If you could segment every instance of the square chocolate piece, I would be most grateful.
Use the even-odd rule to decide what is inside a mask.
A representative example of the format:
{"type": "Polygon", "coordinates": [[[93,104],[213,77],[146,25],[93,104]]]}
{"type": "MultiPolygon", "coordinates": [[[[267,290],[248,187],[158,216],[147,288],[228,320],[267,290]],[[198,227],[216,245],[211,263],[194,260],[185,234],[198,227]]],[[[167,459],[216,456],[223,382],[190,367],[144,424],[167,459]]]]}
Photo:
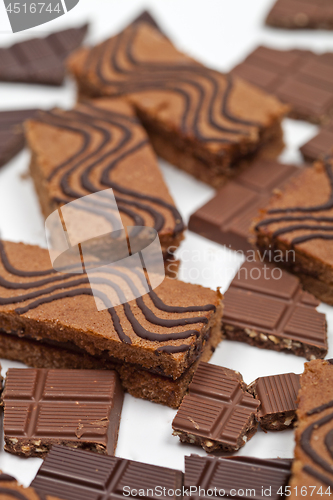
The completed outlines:
{"type": "Polygon", "coordinates": [[[109,456],[101,456],[80,450],[74,450],[60,446],[54,446],[45,459],[31,485],[40,495],[59,495],[62,500],[76,500],[81,499],[88,500],[124,498],[134,499],[140,496],[154,500],[162,499],[177,500],[182,487],[183,473],[177,470],[109,456]],[[178,492],[173,494],[163,493],[163,487],[167,492],[173,490],[178,492]],[[144,492],[141,496],[138,491],[144,492]]]}
{"type": "Polygon", "coordinates": [[[257,429],[257,425],[255,416],[260,403],[247,391],[241,375],[237,372],[222,367],[201,362],[189,387],[189,393],[185,396],[172,424],[173,434],[179,436],[181,442],[199,445],[208,452],[216,450],[235,451],[244,445],[255,433],[257,429]]]}
{"type": "Polygon", "coordinates": [[[324,160],[327,156],[331,156],[333,153],[333,122],[332,122],[321,128],[318,134],[302,146],[301,145],[300,150],[305,160],[312,162],[316,160],[324,160]]]}
{"type": "Polygon", "coordinates": [[[178,51],[168,38],[143,18],[140,22],[134,22],[119,34],[92,48],[84,48],[73,54],[69,60],[69,68],[78,83],[80,95],[84,97],[111,97],[122,96],[130,102],[147,131],[154,149],[158,155],[204,182],[216,187],[247,166],[256,158],[266,157],[275,158],[283,148],[281,122],[288,109],[279,100],[239,79],[230,77],[206,67],[189,56],[178,51]]]}
{"type": "Polygon", "coordinates": [[[322,29],[333,30],[333,5],[331,0],[277,0],[273,6],[266,19],[266,24],[274,27],[292,29],[322,29]]]}
{"type": "Polygon", "coordinates": [[[257,246],[263,257],[267,260],[275,260],[277,265],[286,267],[300,278],[305,289],[324,302],[333,305],[333,156],[324,161],[316,164],[314,168],[304,170],[289,183],[282,192],[272,198],[262,213],[256,226],[257,246]],[[274,259],[277,254],[280,258],[274,259]]]}
{"type": "Polygon", "coordinates": [[[282,164],[274,160],[259,160],[220,189],[213,198],[191,215],[188,226],[190,230],[199,234],[211,240],[229,247],[234,250],[240,250],[245,252],[254,248],[252,243],[253,237],[251,230],[254,218],[258,216],[259,209],[266,205],[274,191],[281,188],[299,169],[293,165],[282,164]]]}
{"type": "Polygon", "coordinates": [[[277,375],[262,377],[258,378],[248,386],[248,391],[252,393],[260,402],[257,417],[262,429],[266,431],[280,431],[292,427],[296,421],[297,397],[300,387],[299,376],[294,373],[286,373],[277,375]]]}
{"type": "Polygon", "coordinates": [[[74,370],[20,369],[10,368],[7,372],[5,387],[2,397],[4,409],[4,428],[5,450],[9,452],[27,457],[36,456],[44,457],[54,444],[68,445],[72,448],[82,448],[99,453],[114,455],[116,449],[123,399],[123,393],[117,373],[109,370],[74,370]]]}
{"type": "Polygon", "coordinates": [[[224,296],[224,311],[222,325],[222,332],[228,340],[240,341],[261,348],[287,352],[310,359],[317,357],[324,357],[327,352],[327,327],[325,314],[316,311],[319,301],[312,295],[304,291],[298,278],[284,270],[267,263],[247,261],[242,265],[224,296]]]}
{"type": "Polygon", "coordinates": [[[333,112],[333,53],[317,54],[307,50],[294,49],[290,50],[278,50],[263,46],[259,47],[249,54],[245,60],[234,68],[230,73],[244,79],[271,93],[290,106],[290,117],[323,124],[329,121],[333,112]]]}

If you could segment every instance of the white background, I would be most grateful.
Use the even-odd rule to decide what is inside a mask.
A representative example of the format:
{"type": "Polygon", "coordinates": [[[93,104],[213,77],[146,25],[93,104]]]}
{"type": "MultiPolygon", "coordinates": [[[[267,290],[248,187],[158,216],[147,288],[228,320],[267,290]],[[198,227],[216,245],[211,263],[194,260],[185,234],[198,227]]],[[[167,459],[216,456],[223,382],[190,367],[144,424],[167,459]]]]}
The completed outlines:
{"type": "MultiPolygon", "coordinates": [[[[95,43],[118,31],[144,8],[148,7],[166,32],[178,47],[216,69],[226,71],[262,42],[276,48],[306,48],[321,52],[333,49],[333,32],[315,31],[291,32],[269,29],[262,22],[273,0],[83,0],[68,14],[44,26],[14,35],[10,31],[3,4],[0,0],[0,46],[10,45],[17,40],[44,35],[51,31],[81,24],[88,20],[91,24],[88,42],[95,43]]],[[[180,444],[177,438],[172,436],[171,423],[176,411],[126,395],[122,415],[117,452],[117,456],[180,469],[184,467],[184,456],[193,453],[206,455],[201,448],[180,444]]],[[[28,171],[29,153],[25,150],[0,171],[0,229],[2,239],[45,245],[43,220],[32,181],[21,175],[28,171]]],[[[214,243],[188,232],[179,252],[182,259],[181,277],[185,280],[215,288],[220,285],[224,292],[241,262],[235,254],[214,243]]],[[[249,383],[257,377],[290,371],[302,373],[304,360],[295,356],[262,350],[234,342],[223,341],[212,358],[213,363],[238,370],[243,374],[245,382],[249,383]]],[[[24,107],[51,107],[55,105],[69,107],[75,102],[75,86],[69,78],[64,87],[56,88],[43,86],[0,83],[0,110],[24,107]]],[[[165,179],[186,222],[190,214],[213,195],[214,190],[160,160],[165,179]]],[[[265,434],[260,430],[238,453],[260,457],[291,457],[293,453],[293,431],[265,434]]],[[[315,134],[318,128],[308,123],[285,120],[284,125],[286,148],[282,156],[283,161],[302,162],[297,148],[315,134]]],[[[0,450],[0,469],[15,476],[25,485],[29,485],[41,463],[41,459],[21,459],[0,450]]],[[[330,346],[329,356],[333,358],[333,309],[323,304],[318,309],[327,314],[330,346]]],[[[1,360],[3,375],[9,366],[23,366],[22,364],[1,360]]]]}

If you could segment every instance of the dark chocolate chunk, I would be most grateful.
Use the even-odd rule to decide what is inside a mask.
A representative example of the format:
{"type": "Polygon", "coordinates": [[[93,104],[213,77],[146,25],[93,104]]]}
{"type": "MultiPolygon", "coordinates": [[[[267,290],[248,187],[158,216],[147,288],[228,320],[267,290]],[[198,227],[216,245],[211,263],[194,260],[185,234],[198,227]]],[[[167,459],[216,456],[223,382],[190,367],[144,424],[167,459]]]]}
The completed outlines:
{"type": "Polygon", "coordinates": [[[310,51],[297,49],[283,51],[261,46],[256,49],[241,63],[230,72],[244,79],[275,95],[291,107],[290,116],[294,118],[307,120],[316,123],[326,123],[332,115],[333,109],[333,84],[332,53],[318,54],[310,51]]]}
{"type": "Polygon", "coordinates": [[[256,431],[257,425],[255,419],[255,414],[260,403],[246,391],[240,373],[225,368],[201,362],[189,387],[189,394],[185,396],[182,403],[172,424],[173,434],[179,436],[181,441],[202,446],[208,452],[218,449],[229,451],[239,450],[256,431]]]}
{"type": "Polygon", "coordinates": [[[31,484],[40,494],[57,495],[64,500],[95,500],[100,499],[107,500],[117,498],[137,498],[141,489],[145,492],[149,489],[149,494],[144,494],[143,497],[152,499],[165,498],[172,500],[178,498],[176,495],[158,494],[159,488],[169,490],[176,490],[182,487],[182,472],[177,470],[142,463],[109,456],[103,456],[80,450],[74,450],[60,446],[54,446],[43,462],[35,478],[31,484]],[[133,490],[137,490],[136,497],[133,490]]]}
{"type": "Polygon", "coordinates": [[[42,495],[41,496],[32,488],[25,488],[17,482],[15,478],[7,474],[5,474],[0,471],[0,498],[3,500],[57,500],[56,496],[51,498],[48,496],[46,497],[42,495]]]}
{"type": "Polygon", "coordinates": [[[230,458],[206,457],[200,457],[195,455],[185,456],[185,464],[184,487],[186,491],[192,486],[190,497],[192,500],[207,499],[213,497],[230,497],[238,500],[249,497],[255,500],[262,500],[267,497],[274,500],[282,499],[281,492],[288,483],[291,471],[291,460],[285,459],[262,459],[251,457],[234,457],[230,458]],[[202,489],[199,495],[199,488],[203,488],[202,489]]]}
{"type": "Polygon", "coordinates": [[[333,154],[333,121],[331,123],[321,128],[318,134],[302,146],[299,148],[302,154],[306,161],[314,161],[319,159],[323,159],[327,156],[333,154]]]}
{"type": "Polygon", "coordinates": [[[276,375],[257,378],[253,383],[248,386],[248,390],[260,401],[260,405],[257,416],[261,426],[265,430],[279,431],[293,426],[296,419],[296,412],[297,406],[296,402],[298,392],[300,387],[299,376],[294,373],[287,373],[276,375]]]}
{"type": "Polygon", "coordinates": [[[62,85],[65,75],[65,60],[71,52],[80,46],[88,30],[88,24],[79,27],[53,33],[44,38],[36,38],[17,43],[9,47],[4,48],[0,48],[0,81],[35,83],[55,85],[62,85]]]}
{"type": "Polygon", "coordinates": [[[273,190],[281,188],[298,170],[296,166],[282,164],[273,160],[259,160],[233,180],[220,189],[212,199],[190,216],[189,229],[211,240],[237,250],[247,251],[253,248],[250,241],[251,235],[250,229],[254,218],[258,215],[259,209],[265,206],[269,200],[273,190]]]}
{"type": "Polygon", "coordinates": [[[4,421],[5,451],[25,456],[44,456],[53,444],[66,444],[72,447],[83,448],[100,453],[114,454],[116,448],[123,398],[123,392],[116,372],[104,370],[76,370],[18,369],[10,368],[7,372],[6,383],[2,398],[4,406],[4,421]]]}
{"type": "Polygon", "coordinates": [[[35,109],[26,109],[22,110],[4,111],[0,112],[0,167],[2,166],[12,159],[24,146],[24,136],[22,124],[26,120],[31,118],[39,111],[35,109]]]}
{"type": "Polygon", "coordinates": [[[290,29],[333,29],[333,5],[331,0],[277,0],[270,11],[266,19],[266,24],[275,27],[290,29]]]}
{"type": "Polygon", "coordinates": [[[327,328],[325,315],[315,309],[320,303],[314,296],[304,291],[298,278],[288,272],[267,263],[255,262],[245,262],[238,272],[224,296],[224,308],[222,330],[228,339],[244,342],[257,347],[288,352],[311,359],[315,357],[324,357],[327,352],[327,328]]]}

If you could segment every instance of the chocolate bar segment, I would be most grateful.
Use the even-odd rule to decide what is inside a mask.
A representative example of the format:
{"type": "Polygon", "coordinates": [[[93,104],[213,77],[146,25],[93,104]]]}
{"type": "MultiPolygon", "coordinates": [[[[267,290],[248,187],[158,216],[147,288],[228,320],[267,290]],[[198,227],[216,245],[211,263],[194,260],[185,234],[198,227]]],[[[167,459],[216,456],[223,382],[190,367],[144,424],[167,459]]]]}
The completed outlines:
{"type": "Polygon", "coordinates": [[[149,136],[152,144],[158,155],[203,181],[216,187],[245,167],[257,157],[276,157],[281,150],[282,143],[281,120],[288,110],[277,99],[241,81],[222,74],[205,67],[190,57],[178,51],[166,37],[149,22],[134,22],[119,34],[92,48],[79,50],[69,58],[69,67],[77,81],[81,95],[88,97],[106,96],[110,97],[123,96],[133,105],[149,136]]]}
{"type": "Polygon", "coordinates": [[[302,490],[315,498],[332,495],[333,481],[333,464],[332,445],[333,423],[333,367],[330,360],[315,360],[305,364],[305,369],[300,378],[301,387],[298,396],[298,407],[297,411],[298,423],[295,434],[296,443],[290,485],[292,493],[290,499],[297,499],[296,490],[302,490]]]}
{"type": "Polygon", "coordinates": [[[52,496],[41,496],[32,488],[25,488],[18,483],[15,478],[11,476],[0,471],[0,498],[4,500],[53,500],[59,500],[58,497],[52,496]]]}
{"type": "Polygon", "coordinates": [[[288,50],[278,50],[263,46],[260,46],[247,56],[245,60],[234,68],[230,73],[244,79],[273,94],[291,107],[289,115],[293,118],[305,120],[315,123],[324,123],[330,120],[333,109],[333,84],[332,53],[317,54],[311,51],[298,49],[288,50]]]}
{"type": "Polygon", "coordinates": [[[273,6],[266,19],[266,24],[274,27],[292,29],[322,29],[333,30],[333,6],[331,0],[277,0],[273,6]]]}
{"type": "Polygon", "coordinates": [[[266,205],[275,189],[280,189],[299,169],[293,165],[285,165],[273,160],[259,160],[219,190],[213,198],[191,215],[188,226],[190,230],[199,234],[211,240],[237,250],[247,251],[254,248],[250,241],[253,236],[250,230],[254,219],[258,214],[259,209],[266,205]]]}
{"type": "Polygon", "coordinates": [[[66,73],[65,66],[65,60],[73,50],[77,49],[81,44],[87,32],[88,25],[84,25],[79,28],[73,28],[53,33],[44,38],[36,38],[17,43],[7,48],[0,48],[0,81],[60,85],[62,84],[66,73]]]}
{"type": "Polygon", "coordinates": [[[222,326],[223,332],[227,339],[241,341],[257,347],[292,353],[310,359],[314,357],[324,357],[327,352],[327,327],[325,315],[315,310],[319,303],[316,298],[303,290],[299,279],[291,274],[272,265],[259,262],[245,262],[237,273],[224,297],[224,312],[222,326]]]}
{"type": "MultiPolygon", "coordinates": [[[[135,396],[177,407],[190,381],[197,362],[204,355],[209,357],[221,338],[220,324],[222,312],[220,293],[202,287],[167,278],[156,288],[143,296],[123,304],[98,311],[93,294],[95,286],[91,287],[86,275],[73,275],[69,273],[57,273],[51,266],[49,252],[35,246],[5,242],[0,242],[0,294],[1,356],[9,359],[20,360],[31,366],[41,367],[111,368],[117,370],[126,389],[135,396]],[[171,390],[175,385],[177,390],[175,395],[171,390]]],[[[136,276],[128,271],[127,282],[130,287],[136,276]]],[[[114,286],[108,278],[104,283],[106,287],[114,286]]]]}
{"type": "Polygon", "coordinates": [[[293,427],[296,420],[296,412],[297,406],[296,402],[298,392],[300,387],[299,376],[294,373],[287,373],[277,375],[262,377],[258,378],[248,386],[248,391],[252,393],[260,402],[257,417],[262,429],[266,431],[278,431],[293,427]]]}
{"type": "Polygon", "coordinates": [[[80,450],[73,450],[59,446],[54,446],[43,462],[35,478],[31,484],[41,495],[58,495],[64,500],[76,500],[80,498],[88,500],[119,498],[125,496],[131,499],[137,497],[139,490],[150,491],[143,496],[154,499],[161,498],[168,498],[176,500],[177,496],[164,494],[162,489],[171,490],[178,490],[182,488],[182,472],[177,470],[142,463],[109,456],[101,456],[80,450]],[[133,491],[137,491],[136,496],[133,491]]]}
{"type": "Polygon", "coordinates": [[[240,457],[222,458],[207,456],[209,457],[200,457],[196,455],[185,456],[185,464],[184,487],[188,492],[192,486],[192,491],[190,495],[191,500],[227,497],[231,497],[239,500],[247,496],[257,500],[261,500],[267,497],[276,500],[280,500],[282,489],[287,485],[291,470],[291,461],[286,459],[262,459],[251,457],[240,457]],[[201,488],[200,495],[198,489],[201,488]]]}
{"type": "Polygon", "coordinates": [[[4,111],[0,112],[0,167],[4,165],[14,157],[18,153],[21,151],[25,143],[23,127],[23,122],[28,119],[33,117],[37,113],[38,109],[28,109],[24,110],[4,111]]]}
{"type": "Polygon", "coordinates": [[[44,216],[49,216],[56,208],[86,195],[90,195],[109,188],[113,189],[123,226],[152,226],[159,233],[162,250],[166,265],[170,264],[172,271],[174,266],[170,249],[176,250],[183,238],[184,224],[164,181],[155,156],[145,132],[128,104],[120,99],[101,99],[80,104],[70,111],[56,110],[49,112],[42,112],[26,124],[26,137],[32,153],[30,169],[44,216]]]}
{"type": "Polygon", "coordinates": [[[45,457],[53,444],[63,444],[75,448],[81,448],[101,453],[114,455],[116,448],[123,398],[123,393],[117,373],[109,370],[57,370],[35,369],[18,369],[10,368],[7,372],[4,392],[2,398],[4,409],[4,420],[5,450],[9,452],[27,457],[36,456],[45,457]]]}
{"type": "Polygon", "coordinates": [[[181,442],[185,442],[202,446],[208,452],[219,449],[225,451],[234,451],[243,446],[253,435],[256,431],[257,426],[255,416],[258,407],[260,403],[256,400],[245,390],[240,374],[231,370],[201,362],[189,387],[189,394],[185,396],[172,424],[173,434],[179,436],[181,442]]]}
{"type": "Polygon", "coordinates": [[[255,228],[258,248],[264,258],[269,260],[271,255],[280,255],[275,264],[287,268],[301,279],[304,288],[324,302],[333,305],[333,262],[332,258],[333,246],[333,156],[315,164],[315,168],[307,169],[292,179],[278,196],[273,196],[269,203],[262,212],[255,228]]]}
{"type": "Polygon", "coordinates": [[[331,123],[321,128],[318,134],[302,146],[300,148],[301,153],[306,161],[314,161],[319,159],[323,160],[324,158],[333,154],[333,121],[331,123]]]}

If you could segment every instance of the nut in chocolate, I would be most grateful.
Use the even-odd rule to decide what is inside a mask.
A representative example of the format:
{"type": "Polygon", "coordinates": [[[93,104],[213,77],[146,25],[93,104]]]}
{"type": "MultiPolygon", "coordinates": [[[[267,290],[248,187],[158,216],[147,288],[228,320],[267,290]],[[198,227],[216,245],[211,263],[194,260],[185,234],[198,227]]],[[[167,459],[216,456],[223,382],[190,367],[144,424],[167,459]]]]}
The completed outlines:
{"type": "MultiPolygon", "coordinates": [[[[163,257],[158,234],[154,228],[139,225],[124,227],[121,218],[117,203],[111,188],[78,199],[62,206],[51,214],[46,220],[45,224],[47,240],[50,257],[54,270],[61,273],[85,275],[79,279],[77,284],[89,280],[98,310],[109,309],[137,298],[147,293],[158,286],[163,280],[165,276],[163,257]]],[[[70,288],[66,293],[70,296],[70,288]]]]}

